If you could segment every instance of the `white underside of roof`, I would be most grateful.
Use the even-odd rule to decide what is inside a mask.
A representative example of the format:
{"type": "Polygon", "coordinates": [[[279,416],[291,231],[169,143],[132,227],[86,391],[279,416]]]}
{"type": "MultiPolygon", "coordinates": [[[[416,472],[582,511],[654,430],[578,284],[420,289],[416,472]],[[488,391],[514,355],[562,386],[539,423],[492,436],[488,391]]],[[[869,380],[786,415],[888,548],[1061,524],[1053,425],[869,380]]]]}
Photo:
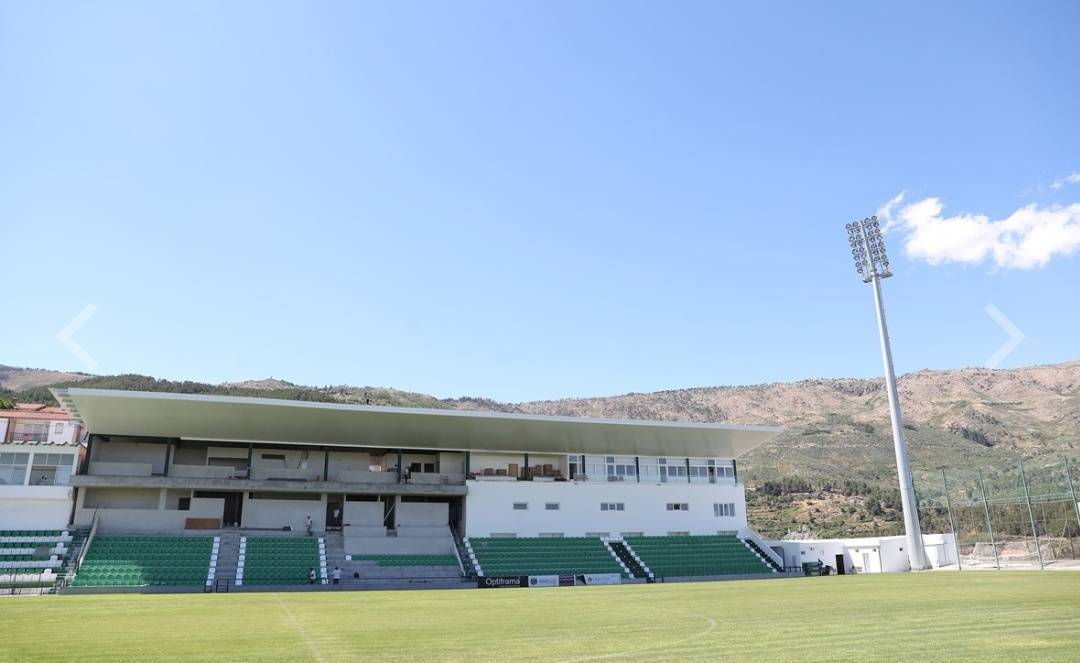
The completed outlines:
{"type": "Polygon", "coordinates": [[[76,388],[51,390],[71,416],[82,420],[93,434],[130,435],[198,440],[492,452],[613,454],[625,455],[734,458],[760,445],[782,432],[776,427],[562,417],[485,412],[353,405],[271,399],[76,388]]]}

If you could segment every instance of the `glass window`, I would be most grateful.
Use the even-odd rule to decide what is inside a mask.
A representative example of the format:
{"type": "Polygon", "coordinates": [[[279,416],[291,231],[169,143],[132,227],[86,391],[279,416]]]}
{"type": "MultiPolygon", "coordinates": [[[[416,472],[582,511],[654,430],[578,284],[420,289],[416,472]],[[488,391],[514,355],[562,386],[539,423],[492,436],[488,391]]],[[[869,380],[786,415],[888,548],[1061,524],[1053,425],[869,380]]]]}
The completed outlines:
{"type": "Polygon", "coordinates": [[[735,517],[735,507],[734,503],[714,503],[714,516],[719,517],[735,517]]]}
{"type": "Polygon", "coordinates": [[[548,510],[560,510],[560,503],[553,503],[549,502],[545,504],[545,509],[548,510]]]}
{"type": "Polygon", "coordinates": [[[29,453],[0,453],[0,485],[24,485],[29,453]]]}
{"type": "Polygon", "coordinates": [[[528,510],[528,504],[524,502],[516,502],[512,504],[514,510],[528,510]]]}

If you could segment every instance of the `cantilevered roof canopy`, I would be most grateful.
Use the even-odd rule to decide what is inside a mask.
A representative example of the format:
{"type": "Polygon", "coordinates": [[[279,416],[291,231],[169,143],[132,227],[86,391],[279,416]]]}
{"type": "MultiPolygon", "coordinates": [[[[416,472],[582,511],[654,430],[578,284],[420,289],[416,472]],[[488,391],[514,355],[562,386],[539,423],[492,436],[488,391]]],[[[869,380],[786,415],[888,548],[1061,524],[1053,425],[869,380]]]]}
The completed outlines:
{"type": "Polygon", "coordinates": [[[190,440],[378,447],[458,451],[556,453],[735,458],[776,436],[783,429],[770,427],[565,417],[484,412],[336,404],[270,399],[76,388],[52,389],[52,393],[73,418],[82,419],[91,433],[172,438],[190,440]]]}

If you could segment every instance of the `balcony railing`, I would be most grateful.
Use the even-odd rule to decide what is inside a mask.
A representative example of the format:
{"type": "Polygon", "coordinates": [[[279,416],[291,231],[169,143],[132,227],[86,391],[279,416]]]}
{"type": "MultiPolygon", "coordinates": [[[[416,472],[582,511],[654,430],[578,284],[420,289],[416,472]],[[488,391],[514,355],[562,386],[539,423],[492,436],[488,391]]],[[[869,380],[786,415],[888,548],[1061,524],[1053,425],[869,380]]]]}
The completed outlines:
{"type": "Polygon", "coordinates": [[[13,431],[11,441],[13,443],[43,443],[48,441],[48,433],[32,433],[17,431],[13,431]]]}

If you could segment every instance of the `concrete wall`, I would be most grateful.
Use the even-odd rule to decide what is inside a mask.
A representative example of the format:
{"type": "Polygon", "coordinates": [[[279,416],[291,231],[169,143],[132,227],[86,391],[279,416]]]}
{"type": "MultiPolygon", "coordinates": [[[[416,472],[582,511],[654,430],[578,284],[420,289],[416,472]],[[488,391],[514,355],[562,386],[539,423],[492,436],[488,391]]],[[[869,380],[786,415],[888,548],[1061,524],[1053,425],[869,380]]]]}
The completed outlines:
{"type": "Polygon", "coordinates": [[[181,444],[173,448],[172,463],[181,465],[202,466],[207,466],[207,449],[202,447],[195,447],[188,445],[181,444]]]}
{"type": "Polygon", "coordinates": [[[116,462],[94,461],[89,464],[89,474],[103,476],[151,476],[154,471],[154,465],[149,462],[116,462]]]}
{"type": "Polygon", "coordinates": [[[452,538],[448,535],[443,537],[417,538],[409,538],[403,539],[391,537],[368,538],[345,537],[344,542],[345,553],[350,555],[369,554],[455,554],[452,538]]]}
{"type": "Polygon", "coordinates": [[[322,480],[323,476],[325,455],[323,451],[316,449],[262,449],[256,448],[252,454],[250,477],[259,480],[265,479],[322,480]],[[267,455],[274,456],[284,456],[284,460],[266,457],[267,455]]]}
{"type": "Polygon", "coordinates": [[[146,463],[151,465],[152,474],[164,474],[167,444],[157,443],[143,443],[114,438],[106,442],[96,437],[94,443],[92,461],[104,463],[146,463]]]}
{"type": "Polygon", "coordinates": [[[149,488],[113,488],[89,487],[84,489],[80,497],[81,506],[88,509],[101,508],[152,510],[157,509],[159,505],[161,490],[149,488]]]}
{"type": "Polygon", "coordinates": [[[345,501],[343,511],[343,524],[357,527],[383,527],[384,509],[384,503],[380,501],[371,502],[345,501]]]}
{"type": "Polygon", "coordinates": [[[957,551],[955,545],[955,537],[950,533],[943,534],[923,534],[924,546],[929,561],[932,567],[937,568],[955,565],[957,564],[957,551]]]}
{"type": "Polygon", "coordinates": [[[0,530],[21,530],[64,529],[68,524],[71,516],[73,489],[68,486],[0,486],[0,530]]]}
{"type": "Polygon", "coordinates": [[[251,499],[245,492],[242,510],[242,526],[249,528],[266,528],[279,529],[290,525],[294,531],[302,532],[306,530],[305,517],[311,515],[314,531],[324,531],[326,522],[326,499],[324,495],[318,500],[251,499]]]}
{"type": "Polygon", "coordinates": [[[187,518],[222,518],[224,500],[217,498],[194,498],[191,502],[191,509],[185,511],[164,508],[144,509],[109,508],[80,508],[76,510],[75,523],[82,525],[90,525],[96,512],[99,519],[101,531],[130,530],[184,530],[187,518]]]}
{"type": "Polygon", "coordinates": [[[685,531],[695,534],[713,534],[723,531],[737,531],[746,526],[744,488],[742,484],[719,485],[556,482],[496,481],[469,481],[466,508],[467,536],[489,536],[493,533],[514,533],[520,536],[536,536],[542,533],[562,533],[567,536],[582,536],[588,533],[607,532],[614,536],[624,532],[641,532],[647,535],[665,535],[671,532],[685,531]],[[735,503],[735,517],[718,517],[714,515],[713,503],[735,503]],[[625,504],[624,511],[600,511],[603,502],[625,504]],[[688,511],[667,511],[668,502],[690,504],[688,511]],[[513,510],[514,502],[527,502],[528,510],[513,510]],[[550,511],[545,508],[547,502],[559,503],[559,509],[550,511]]]}
{"type": "Polygon", "coordinates": [[[438,457],[439,469],[441,473],[450,474],[464,474],[464,454],[460,452],[439,452],[438,457]]]}
{"type": "Polygon", "coordinates": [[[377,472],[362,470],[348,470],[340,469],[331,474],[331,480],[358,483],[372,483],[397,484],[397,476],[396,472],[377,472]]]}
{"type": "Polygon", "coordinates": [[[169,476],[180,478],[232,478],[237,475],[244,476],[244,473],[231,467],[221,466],[196,465],[178,464],[171,464],[169,470],[169,476]]]}
{"type": "Polygon", "coordinates": [[[248,449],[240,447],[208,447],[206,454],[207,458],[230,458],[242,460],[246,462],[248,455],[248,449]]]}
{"type": "Polygon", "coordinates": [[[448,503],[428,502],[403,502],[399,495],[396,507],[396,524],[397,528],[408,527],[430,527],[447,526],[449,521],[449,507],[448,503]]]}
{"type": "Polygon", "coordinates": [[[369,452],[351,452],[334,450],[330,452],[329,470],[332,477],[336,471],[362,471],[367,472],[369,469],[371,457],[369,452]]]}

